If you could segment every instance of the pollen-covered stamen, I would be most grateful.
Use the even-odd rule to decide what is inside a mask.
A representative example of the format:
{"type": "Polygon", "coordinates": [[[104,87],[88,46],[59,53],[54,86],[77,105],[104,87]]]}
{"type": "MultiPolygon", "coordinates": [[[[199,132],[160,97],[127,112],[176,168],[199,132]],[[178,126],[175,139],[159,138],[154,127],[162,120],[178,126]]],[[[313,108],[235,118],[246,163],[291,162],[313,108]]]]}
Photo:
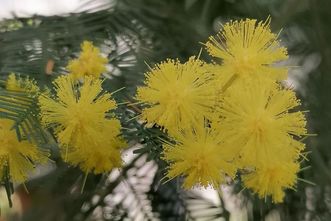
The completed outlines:
{"type": "Polygon", "coordinates": [[[234,68],[234,73],[238,75],[248,75],[254,72],[258,67],[258,65],[256,65],[256,56],[253,55],[246,50],[244,50],[242,54],[233,58],[232,62],[231,60],[232,65],[234,68]]]}
{"type": "Polygon", "coordinates": [[[270,126],[273,122],[272,118],[271,118],[265,114],[261,114],[249,120],[247,127],[253,137],[257,140],[261,142],[265,142],[267,137],[269,136],[270,130],[269,131],[270,126]]]}

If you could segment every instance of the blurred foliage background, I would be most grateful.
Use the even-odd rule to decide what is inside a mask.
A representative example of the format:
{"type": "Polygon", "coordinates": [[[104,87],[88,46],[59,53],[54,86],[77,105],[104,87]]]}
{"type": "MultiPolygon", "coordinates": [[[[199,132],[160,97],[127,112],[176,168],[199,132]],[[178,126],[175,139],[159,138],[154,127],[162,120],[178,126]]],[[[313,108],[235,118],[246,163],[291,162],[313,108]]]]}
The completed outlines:
{"type": "MultiPolygon", "coordinates": [[[[153,138],[165,136],[156,128],[147,128],[132,119],[136,114],[134,110],[123,107],[118,110],[123,124],[137,129],[133,131],[123,131],[124,135],[130,142],[130,147],[124,154],[126,165],[124,169],[100,176],[89,175],[83,195],[80,191],[84,176],[78,169],[69,167],[62,162],[55,150],[51,153],[54,162],[45,168],[38,168],[38,171],[27,184],[28,194],[20,184],[12,197],[14,206],[9,210],[5,192],[1,193],[1,220],[46,221],[105,220],[263,220],[271,221],[284,220],[331,220],[331,124],[331,74],[331,46],[330,42],[331,0],[134,0],[110,0],[107,4],[87,11],[63,16],[35,16],[2,20],[0,24],[0,78],[5,79],[10,72],[28,75],[37,80],[41,87],[49,85],[57,75],[64,73],[68,60],[78,55],[81,42],[85,40],[92,40],[109,59],[106,88],[111,91],[125,87],[116,99],[123,101],[132,99],[137,86],[143,83],[145,71],[154,64],[168,58],[178,58],[184,62],[189,56],[197,55],[209,36],[217,32],[222,24],[232,19],[247,18],[265,19],[270,15],[272,19],[271,25],[274,32],[281,31],[280,37],[289,50],[290,58],[286,64],[291,66],[290,77],[286,83],[295,88],[302,101],[304,111],[308,110],[309,132],[317,135],[306,140],[309,161],[303,162],[304,170],[298,175],[309,182],[299,181],[296,191],[288,190],[284,203],[276,205],[267,200],[260,200],[241,187],[238,181],[223,187],[219,191],[207,190],[199,190],[185,191],[180,188],[180,181],[173,180],[164,184],[160,181],[163,176],[165,166],[159,155],[162,145],[153,138]]],[[[201,57],[207,60],[211,60],[203,50],[201,57]]],[[[50,141],[47,145],[51,148],[55,145],[50,141]]]]}

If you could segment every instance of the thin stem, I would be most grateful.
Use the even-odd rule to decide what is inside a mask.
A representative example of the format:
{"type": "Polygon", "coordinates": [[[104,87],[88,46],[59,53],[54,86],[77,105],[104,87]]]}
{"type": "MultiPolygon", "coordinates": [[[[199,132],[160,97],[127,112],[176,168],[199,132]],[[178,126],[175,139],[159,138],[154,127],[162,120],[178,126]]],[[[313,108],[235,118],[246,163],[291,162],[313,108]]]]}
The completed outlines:
{"type": "Polygon", "coordinates": [[[86,172],[84,178],[83,183],[81,189],[81,194],[83,194],[83,193],[87,179],[88,175],[88,172],[86,172]]]}
{"type": "Polygon", "coordinates": [[[221,90],[222,93],[224,93],[235,81],[238,77],[237,73],[236,75],[235,73],[224,85],[221,90]]]}

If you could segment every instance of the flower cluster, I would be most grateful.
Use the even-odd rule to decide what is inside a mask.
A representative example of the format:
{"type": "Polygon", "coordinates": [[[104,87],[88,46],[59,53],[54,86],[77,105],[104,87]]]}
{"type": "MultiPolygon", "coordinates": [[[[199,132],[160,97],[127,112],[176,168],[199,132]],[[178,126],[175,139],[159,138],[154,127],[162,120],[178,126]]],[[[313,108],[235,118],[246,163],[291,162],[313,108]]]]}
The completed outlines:
{"type": "MultiPolygon", "coordinates": [[[[31,172],[35,167],[36,164],[47,162],[48,156],[48,151],[39,147],[31,141],[18,139],[17,134],[13,127],[16,122],[9,117],[6,118],[0,118],[0,141],[1,145],[0,154],[0,174],[1,180],[6,179],[15,182],[23,182],[27,179],[31,172]]],[[[22,78],[12,73],[8,76],[5,86],[8,91],[15,93],[20,93],[25,94],[30,97],[34,97],[38,96],[39,88],[36,84],[36,82],[28,78],[22,78]]],[[[24,109],[28,105],[30,105],[31,100],[20,97],[8,97],[1,95],[2,100],[10,103],[14,103],[24,109]]],[[[16,116],[15,109],[2,107],[0,110],[1,115],[6,116],[16,116]]]]}
{"type": "MultiPolygon", "coordinates": [[[[147,72],[144,86],[138,87],[136,96],[137,102],[143,105],[140,117],[150,125],[158,124],[174,141],[164,141],[162,158],[169,163],[166,178],[172,179],[180,176],[184,178],[183,187],[188,188],[195,186],[212,186],[216,188],[239,175],[244,186],[254,191],[261,199],[271,195],[274,202],[283,202],[285,189],[295,189],[301,159],[305,146],[300,139],[307,136],[306,121],[303,112],[297,110],[300,106],[300,101],[292,90],[284,87],[280,81],[287,78],[288,67],[279,66],[278,63],[287,59],[287,49],[281,45],[278,35],[270,31],[270,18],[263,22],[251,19],[227,22],[218,34],[211,36],[205,44],[207,52],[216,60],[212,63],[207,63],[194,56],[184,63],[169,59],[156,65],[147,72]]],[[[104,173],[122,165],[121,150],[127,146],[121,135],[121,124],[113,112],[118,107],[111,94],[103,89],[102,85],[104,81],[100,79],[101,74],[106,71],[107,60],[91,42],[86,41],[81,44],[82,51],[77,59],[71,60],[67,66],[68,74],[57,77],[53,82],[53,88],[43,91],[30,79],[24,79],[11,74],[6,83],[6,89],[14,94],[25,93],[38,100],[41,124],[53,133],[59,145],[62,157],[68,164],[79,167],[86,173],[104,173]]],[[[3,147],[0,152],[0,177],[6,177],[15,181],[24,182],[36,163],[47,161],[48,152],[27,141],[19,141],[16,132],[12,129],[14,121],[0,117],[0,141],[3,147]]],[[[15,109],[0,107],[0,112],[9,115],[15,115],[15,109]]],[[[22,106],[29,104],[29,99],[11,100],[22,106]]],[[[1,97],[5,101],[15,98],[1,97]]]]}
{"type": "Polygon", "coordinates": [[[13,73],[11,73],[8,77],[7,81],[6,82],[6,89],[11,91],[22,92],[28,92],[28,94],[32,95],[37,94],[40,90],[35,81],[31,79],[27,78],[22,78],[19,76],[17,76],[13,73]]]}
{"type": "MultiPolygon", "coordinates": [[[[102,89],[103,80],[99,79],[100,74],[106,70],[107,59],[102,57],[98,48],[94,47],[91,42],[86,41],[82,43],[82,52],[78,59],[70,61],[68,66],[69,74],[60,76],[53,80],[53,89],[40,90],[35,81],[28,78],[22,78],[11,73],[5,83],[6,89],[11,96],[1,95],[1,101],[9,103],[8,107],[4,105],[0,109],[1,116],[0,121],[0,141],[2,147],[0,151],[0,177],[14,182],[24,182],[37,163],[48,162],[48,151],[27,140],[19,140],[17,133],[14,129],[15,122],[11,117],[18,115],[16,109],[12,108],[14,104],[24,110],[30,107],[32,101],[37,99],[41,123],[46,129],[50,129],[55,136],[63,159],[71,165],[80,167],[86,174],[91,173],[97,174],[107,172],[122,165],[121,150],[127,145],[121,136],[121,124],[112,111],[118,106],[110,93],[102,89]],[[29,97],[18,96],[23,94],[29,97]]],[[[25,130],[30,128],[21,128],[25,130]]]]}
{"type": "Polygon", "coordinates": [[[209,38],[205,45],[209,54],[217,60],[213,64],[208,64],[194,57],[190,58],[188,62],[182,64],[178,61],[168,60],[151,69],[146,75],[145,85],[138,88],[136,99],[145,105],[140,118],[152,124],[158,124],[175,140],[175,144],[171,143],[165,143],[163,157],[170,165],[166,176],[170,179],[180,176],[184,177],[183,187],[212,185],[216,188],[226,181],[226,177],[235,178],[236,174],[241,175],[244,186],[251,189],[261,197],[271,196],[274,202],[281,202],[284,197],[284,191],[288,188],[295,188],[298,172],[300,167],[299,160],[305,147],[299,139],[307,135],[305,115],[296,109],[301,104],[292,90],[283,87],[280,81],[287,78],[288,67],[280,67],[277,63],[284,60],[288,57],[286,48],[281,46],[278,35],[271,32],[270,25],[270,18],[263,22],[258,22],[254,19],[227,22],[218,34],[209,38]]]}
{"type": "Polygon", "coordinates": [[[111,113],[117,106],[115,101],[111,97],[111,93],[103,91],[102,84],[103,81],[98,78],[101,72],[105,69],[104,60],[99,53],[99,49],[95,48],[90,41],[82,43],[82,52],[79,58],[70,62],[68,67],[70,74],[58,77],[53,83],[55,95],[44,93],[39,96],[39,102],[41,113],[41,121],[46,128],[52,128],[59,144],[63,158],[68,163],[79,166],[84,172],[88,173],[92,172],[96,174],[107,172],[116,167],[120,167],[122,163],[120,152],[122,148],[126,147],[124,140],[120,137],[121,127],[119,120],[111,113]]]}

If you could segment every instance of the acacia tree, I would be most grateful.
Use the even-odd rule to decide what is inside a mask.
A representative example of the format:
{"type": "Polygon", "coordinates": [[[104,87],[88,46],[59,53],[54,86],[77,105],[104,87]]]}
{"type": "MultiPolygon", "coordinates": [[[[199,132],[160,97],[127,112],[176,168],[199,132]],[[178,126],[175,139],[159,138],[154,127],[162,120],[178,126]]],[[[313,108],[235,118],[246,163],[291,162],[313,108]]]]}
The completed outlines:
{"type": "MultiPolygon", "coordinates": [[[[328,1],[311,2],[307,1],[274,1],[266,3],[262,1],[218,1],[214,0],[158,1],[149,0],[127,1],[114,1],[109,8],[91,13],[85,12],[63,16],[17,18],[1,22],[0,47],[0,71],[5,89],[8,73],[12,72],[35,79],[40,88],[48,87],[52,89],[52,81],[67,71],[66,67],[70,59],[77,58],[82,41],[88,40],[99,46],[102,53],[106,55],[108,61],[103,88],[111,92],[121,90],[113,95],[115,100],[133,104],[137,86],[142,85],[144,80],[144,74],[148,69],[147,63],[151,66],[168,58],[177,58],[181,61],[186,61],[188,57],[195,55],[207,61],[213,60],[206,51],[199,52],[202,46],[197,42],[204,42],[229,20],[249,17],[264,21],[270,14],[272,18],[271,26],[275,34],[283,27],[280,37],[288,49],[290,55],[289,64],[304,67],[291,69],[297,91],[302,100],[303,108],[310,110],[308,116],[309,130],[319,135],[307,140],[309,163],[305,160],[298,178],[318,185],[307,184],[303,181],[299,182],[296,191],[288,190],[283,204],[277,204],[259,199],[248,190],[242,190],[241,183],[238,179],[230,183],[225,189],[231,189],[231,193],[225,191],[217,197],[221,203],[217,204],[191,190],[181,188],[180,179],[174,179],[165,183],[161,181],[165,173],[166,163],[161,156],[164,141],[170,142],[168,136],[159,127],[142,124],[136,117],[142,110],[136,105],[119,105],[115,112],[125,128],[135,128],[135,130],[123,130],[123,137],[135,148],[127,150],[135,153],[125,166],[118,172],[86,176],[79,168],[68,166],[60,156],[55,139],[49,131],[44,130],[38,118],[39,108],[35,98],[22,93],[15,93],[2,89],[1,96],[27,100],[23,107],[21,102],[0,102],[0,108],[13,110],[14,128],[19,140],[31,139],[50,152],[53,161],[45,174],[29,180],[23,185],[17,186],[15,192],[24,200],[24,214],[16,220],[192,220],[215,220],[246,213],[249,220],[258,220],[277,213],[283,220],[303,219],[310,220],[316,219],[329,220],[330,174],[329,170],[328,131],[329,120],[328,83],[329,47],[326,40],[329,34],[327,26],[330,19],[327,9],[328,1]],[[237,211],[231,210],[231,198],[236,197],[237,211]],[[84,182],[84,192],[80,192],[84,182]]],[[[2,181],[8,195],[9,203],[13,192],[12,183],[5,177],[2,181]]]]}

